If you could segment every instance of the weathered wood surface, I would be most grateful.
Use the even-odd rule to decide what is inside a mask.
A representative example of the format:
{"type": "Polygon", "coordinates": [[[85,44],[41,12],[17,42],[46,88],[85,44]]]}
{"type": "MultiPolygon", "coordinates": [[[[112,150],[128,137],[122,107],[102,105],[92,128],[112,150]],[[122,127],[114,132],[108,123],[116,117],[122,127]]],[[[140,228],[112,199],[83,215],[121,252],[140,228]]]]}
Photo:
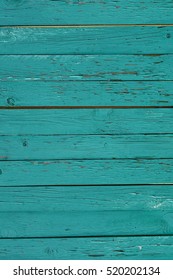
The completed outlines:
{"type": "Polygon", "coordinates": [[[105,184],[154,184],[173,183],[173,159],[153,159],[149,160],[145,159],[118,160],[65,160],[43,161],[0,161],[0,186],[43,185],[87,185],[98,184],[96,185],[105,184]]]}
{"type": "Polygon", "coordinates": [[[48,0],[28,1],[3,0],[0,7],[0,152],[0,259],[172,259],[173,217],[173,119],[172,108],[173,58],[173,24],[172,19],[173,4],[168,0],[121,1],[91,1],[87,0],[77,1],[52,1],[48,0]],[[129,109],[97,109],[85,109],[91,106],[127,106],[129,109]],[[71,106],[71,109],[57,109],[53,106],[71,106]],[[87,106],[76,110],[73,106],[87,106]],[[142,108],[134,109],[134,105],[142,108]]]}
{"type": "MultiPolygon", "coordinates": [[[[173,81],[173,64],[171,63],[173,59],[173,55],[2,55],[0,58],[0,80],[1,94],[4,94],[5,90],[4,85],[8,86],[10,82],[27,82],[28,88],[32,81],[32,83],[40,82],[36,85],[39,93],[42,81],[47,87],[47,82],[51,82],[56,89],[56,85],[60,85],[55,82],[60,80],[63,86],[65,81],[109,81],[173,81]]],[[[167,83],[168,88],[171,84],[167,83]]],[[[157,85],[152,87],[154,89],[157,85]]],[[[130,83],[128,85],[130,88],[130,83]]]]}
{"type": "Polygon", "coordinates": [[[74,237],[87,236],[85,237],[94,236],[118,236],[123,235],[127,236],[136,235],[150,235],[173,234],[173,225],[172,221],[173,217],[173,211],[161,211],[163,210],[150,211],[131,210],[125,211],[124,209],[103,211],[99,209],[98,211],[88,211],[87,209],[83,211],[67,211],[69,210],[61,211],[47,211],[43,212],[35,211],[1,212],[0,227],[0,238],[16,238],[53,237],[74,237]]]}
{"type": "Polygon", "coordinates": [[[164,1],[160,0],[155,1],[151,0],[140,1],[136,0],[124,1],[126,0],[114,1],[113,0],[99,1],[95,0],[91,1],[88,0],[78,1],[65,0],[61,1],[39,0],[22,1],[2,0],[0,10],[0,25],[36,25],[77,24],[122,24],[126,23],[131,24],[135,23],[139,24],[148,23],[172,23],[173,3],[168,0],[164,1]]]}
{"type": "Polygon", "coordinates": [[[126,185],[103,186],[99,186],[47,186],[35,187],[31,186],[3,187],[0,188],[1,197],[0,202],[0,211],[3,212],[33,212],[31,211],[40,212],[47,212],[54,211],[58,212],[67,211],[107,211],[107,215],[109,215],[108,211],[122,211],[120,210],[129,211],[150,211],[155,213],[155,211],[171,212],[173,209],[173,185],[126,185]]]}
{"type": "Polygon", "coordinates": [[[41,110],[37,109],[33,110],[25,109],[27,110],[13,110],[9,109],[0,111],[0,118],[1,122],[0,131],[0,135],[15,135],[30,134],[34,135],[61,134],[119,134],[160,133],[172,133],[171,129],[173,126],[173,115],[172,108],[160,108],[158,109],[69,109],[51,110],[47,109],[41,110]]]}
{"type": "Polygon", "coordinates": [[[58,260],[56,259],[65,260],[83,260],[92,259],[99,260],[128,260],[172,260],[173,240],[172,236],[148,236],[146,237],[106,237],[98,238],[100,237],[82,238],[46,238],[26,239],[8,239],[4,240],[0,239],[0,259],[15,260],[41,260],[39,259],[48,260],[58,260]]]}
{"type": "Polygon", "coordinates": [[[62,27],[58,28],[54,27],[0,27],[0,42],[1,46],[0,50],[0,54],[65,54],[69,55],[80,54],[92,54],[90,55],[99,54],[101,55],[106,54],[173,54],[173,30],[172,26],[147,26],[115,26],[111,27],[62,27]]]}
{"type": "Polygon", "coordinates": [[[25,81],[0,81],[0,106],[78,106],[154,106],[173,106],[173,82],[163,82],[154,81],[150,82],[136,81],[137,82],[129,81],[120,82],[108,81],[64,81],[57,82],[53,81],[43,81],[39,80],[38,82],[35,80],[27,81],[27,74],[25,81]]]}
{"type": "Polygon", "coordinates": [[[106,159],[117,158],[121,159],[136,158],[146,158],[150,159],[157,158],[173,158],[173,134],[155,134],[147,135],[143,134],[137,135],[55,135],[54,136],[50,135],[39,136],[35,135],[5,136],[0,137],[0,160],[33,160],[38,159],[42,160],[59,159],[98,159],[102,158],[106,159]]]}

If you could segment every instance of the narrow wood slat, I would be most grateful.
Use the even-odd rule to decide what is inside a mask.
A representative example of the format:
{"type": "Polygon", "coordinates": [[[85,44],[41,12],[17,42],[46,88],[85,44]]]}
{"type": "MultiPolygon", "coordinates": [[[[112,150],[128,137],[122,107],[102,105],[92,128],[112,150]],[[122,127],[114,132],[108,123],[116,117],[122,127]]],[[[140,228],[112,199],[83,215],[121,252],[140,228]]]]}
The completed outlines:
{"type": "Polygon", "coordinates": [[[61,134],[117,134],[162,133],[172,133],[171,129],[173,126],[173,112],[172,108],[166,109],[160,109],[88,109],[71,109],[51,110],[47,109],[43,110],[0,110],[0,118],[1,122],[0,131],[0,135],[15,135],[30,134],[34,135],[61,134]]]}
{"type": "Polygon", "coordinates": [[[132,184],[173,183],[173,160],[171,159],[166,160],[164,159],[160,160],[156,159],[147,160],[143,159],[125,160],[120,160],[66,160],[44,161],[0,161],[0,186],[37,185],[71,185],[114,184],[132,184]]]}
{"type": "Polygon", "coordinates": [[[140,135],[55,135],[35,136],[37,135],[27,136],[23,135],[19,136],[4,136],[0,137],[0,160],[33,160],[38,159],[42,160],[59,159],[97,159],[101,158],[108,159],[115,158],[119,159],[138,158],[146,158],[150,159],[155,158],[173,158],[173,134],[165,134],[145,135],[140,135]]]}
{"type": "Polygon", "coordinates": [[[67,1],[65,0],[61,1],[39,0],[22,1],[18,2],[14,1],[5,0],[1,2],[0,13],[0,25],[29,25],[36,24],[34,25],[75,24],[114,24],[131,23],[129,24],[138,23],[172,23],[172,19],[173,5],[171,1],[167,0],[164,1],[160,0],[155,1],[153,0],[146,0],[142,2],[135,0],[126,1],[122,0],[116,2],[112,0],[102,1],[93,0],[92,2],[88,0],[78,1],[67,1]]]}
{"type": "MultiPolygon", "coordinates": [[[[50,82],[55,91],[57,86],[63,86],[61,83],[70,80],[75,81],[97,81],[101,80],[108,81],[127,81],[132,80],[144,81],[164,80],[168,81],[173,80],[173,66],[171,62],[173,59],[173,55],[95,55],[1,55],[0,59],[1,69],[0,67],[1,94],[3,96],[7,89],[3,87],[10,85],[9,82],[27,82],[28,87],[33,83],[37,85],[37,91],[40,92],[39,88],[43,83],[47,87],[47,82],[50,82]],[[61,81],[60,84],[55,82],[61,81]]],[[[83,91],[87,84],[82,84],[83,91]]],[[[157,88],[157,86],[153,86],[153,90],[157,88]]],[[[127,87],[130,87],[129,82],[127,87]]],[[[37,102],[34,97],[34,102],[37,102]]],[[[158,96],[154,98],[157,100],[158,96]]],[[[170,87],[169,83],[167,86],[170,87]]]]}
{"type": "Polygon", "coordinates": [[[0,205],[1,209],[0,230],[0,237],[7,238],[33,237],[62,236],[82,236],[105,235],[120,235],[145,234],[172,234],[173,230],[172,223],[172,196],[173,190],[172,186],[163,186],[104,186],[93,187],[89,186],[67,187],[39,187],[35,188],[31,187],[11,187],[1,188],[1,198],[0,205]]]}
{"type": "Polygon", "coordinates": [[[152,236],[148,237],[113,237],[107,238],[105,237],[101,238],[97,237],[87,238],[66,238],[60,239],[56,238],[38,239],[14,239],[4,240],[0,239],[0,259],[5,260],[43,260],[91,260],[95,259],[96,260],[128,260],[172,260],[173,240],[173,236],[159,236],[155,237],[152,236]]]}
{"type": "Polygon", "coordinates": [[[58,212],[67,211],[89,211],[93,212],[100,211],[144,211],[149,212],[162,211],[171,212],[173,209],[173,185],[152,185],[148,186],[142,185],[129,185],[127,186],[51,186],[45,186],[37,187],[33,186],[23,187],[19,186],[15,187],[1,187],[0,190],[1,197],[0,202],[0,211],[3,212],[28,212],[36,211],[34,212],[47,212],[54,211],[58,212]]]}
{"type": "Polygon", "coordinates": [[[130,210],[126,211],[122,210],[116,211],[112,210],[104,211],[99,210],[97,211],[67,211],[52,211],[40,212],[30,211],[16,212],[1,212],[0,227],[0,237],[3,238],[40,237],[60,237],[77,236],[75,237],[83,236],[126,235],[148,235],[173,234],[173,225],[172,221],[173,217],[173,211],[150,211],[130,210]]]}
{"type": "Polygon", "coordinates": [[[75,54],[152,54],[173,54],[173,30],[172,26],[165,26],[161,28],[158,26],[127,26],[120,27],[120,26],[112,27],[76,27],[61,28],[47,27],[1,27],[0,30],[0,44],[1,42],[0,54],[75,54]]]}
{"type": "Polygon", "coordinates": [[[173,82],[154,82],[156,81],[148,82],[139,81],[137,82],[126,82],[94,81],[64,81],[59,82],[49,81],[35,81],[33,78],[33,81],[9,81],[0,82],[0,106],[77,106],[152,106],[173,106],[173,82]]]}

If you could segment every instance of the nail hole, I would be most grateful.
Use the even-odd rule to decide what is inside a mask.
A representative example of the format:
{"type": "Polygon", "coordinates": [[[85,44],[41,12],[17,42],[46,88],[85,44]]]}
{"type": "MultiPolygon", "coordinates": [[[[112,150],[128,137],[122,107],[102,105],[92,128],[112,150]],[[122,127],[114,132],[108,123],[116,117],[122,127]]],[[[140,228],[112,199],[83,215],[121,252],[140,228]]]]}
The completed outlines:
{"type": "Polygon", "coordinates": [[[8,105],[13,106],[15,105],[15,100],[12,98],[8,98],[7,101],[8,105]]]}
{"type": "Polygon", "coordinates": [[[28,145],[28,144],[27,140],[24,140],[22,144],[23,144],[24,147],[27,147],[28,145]]]}
{"type": "Polygon", "coordinates": [[[167,33],[166,36],[167,38],[171,38],[171,34],[169,33],[167,33]]]}

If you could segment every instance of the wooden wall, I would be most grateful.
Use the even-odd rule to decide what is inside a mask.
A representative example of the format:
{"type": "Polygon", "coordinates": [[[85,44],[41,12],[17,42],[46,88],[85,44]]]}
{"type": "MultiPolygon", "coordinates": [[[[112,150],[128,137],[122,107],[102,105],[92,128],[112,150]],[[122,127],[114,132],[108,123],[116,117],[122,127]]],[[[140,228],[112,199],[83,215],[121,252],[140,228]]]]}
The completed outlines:
{"type": "Polygon", "coordinates": [[[0,7],[0,259],[166,259],[172,259],[173,245],[173,2],[169,0],[118,0],[73,0],[32,0],[28,1],[2,0],[0,7]]]}

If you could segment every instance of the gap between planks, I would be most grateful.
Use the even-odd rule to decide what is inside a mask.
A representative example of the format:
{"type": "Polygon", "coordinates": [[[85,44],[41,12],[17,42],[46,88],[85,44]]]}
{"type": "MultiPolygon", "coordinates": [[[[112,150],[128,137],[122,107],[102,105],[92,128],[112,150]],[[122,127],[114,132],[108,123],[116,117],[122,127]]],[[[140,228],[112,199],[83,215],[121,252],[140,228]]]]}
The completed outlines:
{"type": "Polygon", "coordinates": [[[18,110],[33,109],[31,110],[40,109],[146,109],[155,109],[159,108],[164,109],[168,108],[169,109],[173,108],[173,106],[0,106],[0,110],[18,110]]]}
{"type": "Polygon", "coordinates": [[[130,237],[128,238],[145,237],[160,237],[158,236],[167,237],[173,237],[173,235],[171,234],[148,234],[144,235],[142,234],[140,235],[93,235],[69,236],[45,236],[41,237],[37,236],[25,237],[0,237],[0,240],[4,240],[23,239],[25,240],[30,239],[80,239],[85,238],[83,239],[94,238],[125,238],[130,237]]]}
{"type": "Polygon", "coordinates": [[[147,27],[153,26],[154,27],[166,27],[173,26],[173,23],[169,24],[163,24],[157,23],[159,24],[90,24],[72,25],[6,25],[4,26],[0,25],[0,28],[16,28],[14,27],[21,28],[84,28],[103,27],[133,27],[137,26],[142,27],[148,26],[147,27]]]}
{"type": "Polygon", "coordinates": [[[160,183],[139,183],[119,184],[63,184],[57,185],[53,184],[49,184],[39,185],[41,184],[35,185],[37,184],[31,185],[20,185],[10,186],[0,185],[0,189],[5,187],[6,188],[11,188],[9,187],[16,188],[14,187],[23,188],[30,188],[28,187],[36,188],[53,187],[57,188],[66,187],[101,187],[115,187],[115,188],[119,186],[122,187],[140,186],[138,187],[150,186],[154,187],[161,186],[173,186],[173,182],[169,183],[166,183],[162,182],[160,183]]]}

